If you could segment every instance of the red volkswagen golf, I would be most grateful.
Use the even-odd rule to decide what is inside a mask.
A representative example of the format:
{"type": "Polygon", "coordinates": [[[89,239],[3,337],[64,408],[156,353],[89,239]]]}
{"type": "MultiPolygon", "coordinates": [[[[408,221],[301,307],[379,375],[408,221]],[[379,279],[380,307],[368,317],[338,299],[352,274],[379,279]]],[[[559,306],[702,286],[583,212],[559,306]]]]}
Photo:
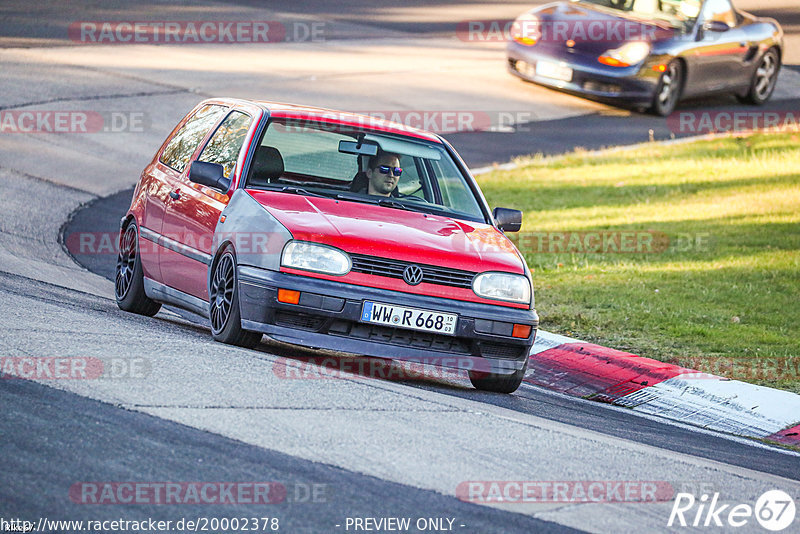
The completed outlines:
{"type": "Polygon", "coordinates": [[[467,369],[475,388],[513,393],[522,381],[538,325],[530,273],[522,256],[503,232],[520,230],[522,213],[500,207],[491,212],[473,177],[452,147],[440,136],[360,115],[284,104],[225,99],[204,100],[177,125],[140,176],[128,214],[122,219],[115,296],[121,310],[153,316],[164,302],[208,317],[215,340],[247,347],[259,342],[263,334],[282,342],[368,356],[424,362],[467,369]]]}

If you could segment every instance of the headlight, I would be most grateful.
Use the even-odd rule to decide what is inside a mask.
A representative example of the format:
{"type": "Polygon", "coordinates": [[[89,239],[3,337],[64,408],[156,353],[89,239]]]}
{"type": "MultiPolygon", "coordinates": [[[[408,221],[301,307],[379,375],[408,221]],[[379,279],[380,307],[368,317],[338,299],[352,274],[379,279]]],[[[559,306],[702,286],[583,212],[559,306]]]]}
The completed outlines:
{"type": "Polygon", "coordinates": [[[344,252],[336,248],[325,245],[307,242],[295,241],[290,241],[284,248],[281,261],[282,266],[290,268],[338,276],[345,275],[350,271],[352,264],[350,257],[344,252]]]}
{"type": "Polygon", "coordinates": [[[517,42],[524,45],[531,46],[535,45],[541,36],[538,17],[530,13],[525,13],[516,19],[512,24],[510,32],[511,37],[517,42]]]}
{"type": "Polygon", "coordinates": [[[626,67],[640,63],[650,54],[651,48],[650,44],[642,41],[636,41],[624,45],[616,49],[609,50],[598,58],[599,62],[610,66],[619,67],[626,67]]]}
{"type": "Polygon", "coordinates": [[[475,294],[481,297],[489,299],[506,301],[524,304],[531,304],[531,287],[528,278],[522,275],[496,272],[487,272],[479,275],[475,277],[472,287],[475,294]]]}

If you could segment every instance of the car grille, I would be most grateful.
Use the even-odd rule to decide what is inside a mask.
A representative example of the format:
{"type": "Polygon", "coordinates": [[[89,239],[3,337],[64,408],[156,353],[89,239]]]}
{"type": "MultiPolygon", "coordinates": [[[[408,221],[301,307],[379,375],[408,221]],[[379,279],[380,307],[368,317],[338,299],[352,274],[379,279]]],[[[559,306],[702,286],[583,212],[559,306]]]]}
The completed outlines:
{"type": "Polygon", "coordinates": [[[613,94],[617,94],[621,93],[621,89],[620,85],[604,83],[592,80],[588,80],[583,83],[583,88],[588,91],[607,93],[613,94]]]}
{"type": "Polygon", "coordinates": [[[310,331],[316,331],[324,334],[398,346],[452,354],[475,356],[494,359],[516,360],[528,351],[528,347],[489,342],[476,342],[466,338],[402,329],[379,325],[369,324],[342,319],[331,319],[321,316],[280,310],[275,312],[274,321],[275,325],[310,331]]]}
{"type": "Polygon", "coordinates": [[[275,324],[282,326],[306,330],[316,331],[320,329],[325,321],[324,317],[284,311],[277,311],[275,315],[275,324]]]}
{"type": "Polygon", "coordinates": [[[406,347],[462,354],[471,354],[471,341],[455,337],[425,332],[414,331],[348,321],[338,320],[333,323],[328,332],[330,334],[406,347]]]}
{"type": "Polygon", "coordinates": [[[482,356],[486,358],[505,359],[515,360],[519,358],[524,350],[526,352],[528,351],[527,347],[521,347],[514,345],[509,345],[494,343],[483,343],[480,348],[482,356]]]}
{"type": "MultiPolygon", "coordinates": [[[[371,275],[402,279],[404,270],[413,263],[384,258],[351,254],[353,264],[352,271],[371,275]]],[[[428,265],[417,264],[423,272],[422,282],[427,283],[468,289],[472,287],[472,281],[476,273],[428,265]]]]}

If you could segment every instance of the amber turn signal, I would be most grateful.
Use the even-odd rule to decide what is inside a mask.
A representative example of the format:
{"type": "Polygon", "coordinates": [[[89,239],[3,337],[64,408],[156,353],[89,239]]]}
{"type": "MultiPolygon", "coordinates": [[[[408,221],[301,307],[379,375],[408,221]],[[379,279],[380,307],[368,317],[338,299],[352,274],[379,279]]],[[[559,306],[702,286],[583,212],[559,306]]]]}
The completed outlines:
{"type": "Polygon", "coordinates": [[[600,56],[598,59],[599,62],[606,65],[614,67],[629,67],[629,64],[615,58],[608,56],[600,56]]]}
{"type": "Polygon", "coordinates": [[[532,325],[514,324],[512,332],[512,337],[516,338],[520,338],[527,339],[530,335],[532,329],[532,325]]]}
{"type": "Polygon", "coordinates": [[[300,299],[300,293],[299,291],[283,289],[278,289],[278,301],[283,303],[294,304],[298,304],[300,299]]]}

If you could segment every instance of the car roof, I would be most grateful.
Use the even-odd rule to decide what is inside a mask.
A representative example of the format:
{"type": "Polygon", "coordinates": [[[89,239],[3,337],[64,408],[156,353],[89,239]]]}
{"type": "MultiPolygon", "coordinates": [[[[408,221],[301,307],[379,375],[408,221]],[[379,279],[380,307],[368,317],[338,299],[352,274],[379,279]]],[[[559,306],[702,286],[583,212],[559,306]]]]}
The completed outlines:
{"type": "Polygon", "coordinates": [[[269,113],[271,117],[314,121],[358,127],[404,136],[410,136],[430,142],[441,144],[442,142],[438,135],[391,121],[363,114],[316,107],[268,101],[260,101],[222,98],[212,99],[232,105],[243,104],[257,105],[269,113]]]}

